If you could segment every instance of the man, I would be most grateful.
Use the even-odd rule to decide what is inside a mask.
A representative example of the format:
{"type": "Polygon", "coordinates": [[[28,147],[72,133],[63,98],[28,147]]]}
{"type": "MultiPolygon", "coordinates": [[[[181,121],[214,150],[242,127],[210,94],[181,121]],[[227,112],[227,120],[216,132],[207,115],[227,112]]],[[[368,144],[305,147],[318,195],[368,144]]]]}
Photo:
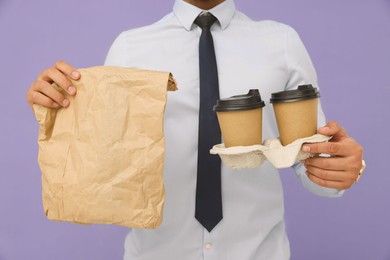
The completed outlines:
{"type": "MultiPolygon", "coordinates": [[[[250,260],[254,259],[277,260],[289,259],[290,251],[284,221],[283,191],[277,171],[267,162],[261,168],[236,171],[222,166],[222,184],[223,218],[209,233],[194,217],[197,175],[198,126],[199,108],[199,40],[202,30],[193,21],[206,10],[218,19],[211,27],[218,67],[219,95],[223,97],[246,93],[249,89],[258,88],[264,100],[269,100],[271,93],[294,88],[301,84],[312,84],[317,87],[316,73],[308,55],[297,33],[289,26],[271,21],[254,22],[236,10],[233,0],[176,0],[173,11],[156,24],[124,32],[115,40],[106,59],[106,65],[134,67],[172,72],[178,82],[179,92],[169,94],[165,118],[166,154],[164,174],[166,197],[163,222],[160,228],[153,230],[132,230],[127,237],[125,244],[125,259],[237,259],[250,260]]],[[[315,157],[296,164],[294,168],[302,184],[310,191],[321,196],[338,197],[356,181],[361,174],[363,149],[355,140],[348,136],[345,130],[335,122],[326,123],[323,113],[319,105],[319,126],[319,133],[334,136],[329,143],[305,144],[301,150],[333,155],[327,158],[315,157]]],[[[30,105],[34,103],[53,108],[69,107],[69,100],[51,86],[54,81],[72,96],[78,91],[73,87],[69,78],[76,80],[81,77],[80,73],[66,62],[59,61],[54,66],[43,71],[29,89],[27,99],[30,105]]],[[[278,135],[272,109],[267,105],[264,110],[263,134],[265,139],[274,138],[278,135]]]]}

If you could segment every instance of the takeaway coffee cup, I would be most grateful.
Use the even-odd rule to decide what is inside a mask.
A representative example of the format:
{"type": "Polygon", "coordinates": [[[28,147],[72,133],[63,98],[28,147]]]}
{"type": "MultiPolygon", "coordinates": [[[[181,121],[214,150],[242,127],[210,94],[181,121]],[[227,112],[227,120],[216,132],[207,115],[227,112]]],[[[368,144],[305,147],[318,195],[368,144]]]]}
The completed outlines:
{"type": "Polygon", "coordinates": [[[220,99],[214,107],[214,111],[216,111],[224,142],[225,147],[240,146],[248,146],[262,143],[262,109],[265,105],[264,101],[262,101],[259,91],[256,89],[251,89],[248,94],[234,96],[224,99],[220,99]]]}
{"type": "Polygon", "coordinates": [[[318,98],[320,97],[318,90],[310,85],[301,85],[295,90],[284,91],[275,93],[272,93],[270,102],[272,103],[278,127],[281,142],[284,146],[298,139],[313,136],[317,131],[318,98]]]}

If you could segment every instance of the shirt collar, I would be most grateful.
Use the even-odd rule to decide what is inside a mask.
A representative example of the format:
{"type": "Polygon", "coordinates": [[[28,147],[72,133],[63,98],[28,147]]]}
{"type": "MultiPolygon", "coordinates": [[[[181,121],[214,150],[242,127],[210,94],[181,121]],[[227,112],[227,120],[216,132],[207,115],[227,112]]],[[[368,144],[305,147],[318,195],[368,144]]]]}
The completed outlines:
{"type": "Polygon", "coordinates": [[[202,12],[206,11],[212,13],[218,20],[221,26],[222,30],[226,29],[233,17],[236,10],[235,3],[234,5],[234,0],[226,0],[220,4],[213,8],[209,10],[203,10],[193,5],[188,3],[183,0],[176,0],[173,7],[173,11],[180,23],[184,26],[186,30],[191,30],[193,24],[198,15],[202,12]]]}

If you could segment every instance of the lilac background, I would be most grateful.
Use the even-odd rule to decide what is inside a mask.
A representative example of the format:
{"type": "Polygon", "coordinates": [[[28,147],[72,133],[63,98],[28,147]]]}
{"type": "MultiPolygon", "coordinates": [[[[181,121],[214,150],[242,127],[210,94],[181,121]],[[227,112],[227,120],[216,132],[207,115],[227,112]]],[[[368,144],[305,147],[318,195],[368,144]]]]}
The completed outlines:
{"type": "MultiPolygon", "coordinates": [[[[342,1],[284,0],[236,0],[236,6],[254,19],[274,19],[290,24],[299,32],[313,60],[318,72],[324,109],[329,119],[338,120],[365,148],[365,157],[368,167],[361,181],[339,199],[328,199],[317,197],[304,190],[290,170],[283,170],[281,174],[285,188],[287,225],[292,249],[292,260],[326,260],[331,259],[390,260],[390,175],[388,171],[390,138],[388,137],[390,88],[390,0],[346,0],[342,1]]],[[[41,202],[40,172],[36,161],[37,153],[36,141],[38,126],[25,100],[25,92],[41,70],[51,65],[58,59],[64,59],[78,67],[102,65],[106,52],[114,39],[122,30],[154,22],[171,10],[173,1],[144,0],[140,1],[122,0],[34,0],[0,0],[0,85],[1,89],[0,110],[0,260],[34,259],[47,260],[121,259],[123,252],[123,240],[128,229],[120,227],[99,225],[85,226],[48,221],[44,215],[41,202]]]]}

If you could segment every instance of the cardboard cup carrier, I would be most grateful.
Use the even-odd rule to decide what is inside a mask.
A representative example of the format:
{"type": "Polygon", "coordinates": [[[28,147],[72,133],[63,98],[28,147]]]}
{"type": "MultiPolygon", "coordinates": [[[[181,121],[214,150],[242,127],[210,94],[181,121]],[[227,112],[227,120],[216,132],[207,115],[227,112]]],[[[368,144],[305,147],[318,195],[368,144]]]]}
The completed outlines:
{"type": "Polygon", "coordinates": [[[217,114],[217,115],[223,138],[225,147],[240,146],[249,146],[262,143],[262,109],[265,105],[264,101],[262,101],[259,91],[256,89],[252,89],[245,95],[238,95],[223,99],[218,100],[216,105],[214,106],[214,110],[217,114]]]}
{"type": "Polygon", "coordinates": [[[297,88],[298,89],[272,93],[270,102],[272,103],[278,127],[281,142],[283,146],[287,145],[298,139],[312,136],[317,133],[318,98],[320,97],[318,90],[310,85],[302,85],[297,88]]]}

